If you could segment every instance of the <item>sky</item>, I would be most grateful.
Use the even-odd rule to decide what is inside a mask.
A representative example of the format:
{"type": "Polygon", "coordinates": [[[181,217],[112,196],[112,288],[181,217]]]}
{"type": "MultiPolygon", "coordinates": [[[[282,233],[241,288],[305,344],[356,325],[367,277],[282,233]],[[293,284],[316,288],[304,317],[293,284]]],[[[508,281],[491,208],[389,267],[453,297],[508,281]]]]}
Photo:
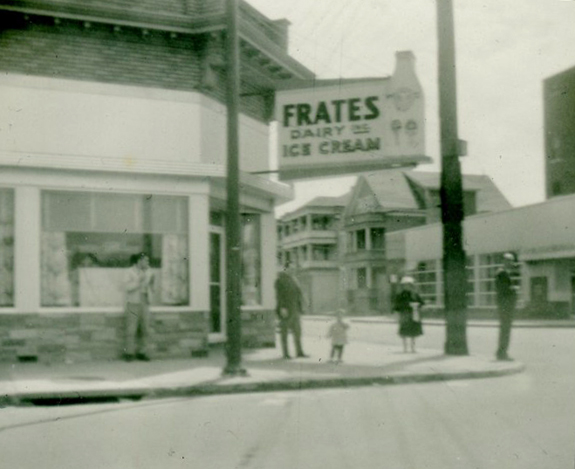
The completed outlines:
{"type": "MultiPolygon", "coordinates": [[[[468,141],[468,156],[461,158],[463,174],[487,174],[515,207],[544,201],[543,79],[575,66],[575,0],[453,0],[454,10],[459,138],[468,141]]],[[[271,19],[287,18],[291,23],[289,53],[320,78],[382,77],[394,72],[396,51],[411,50],[416,56],[416,72],[424,91],[426,111],[426,149],[435,162],[420,168],[429,171],[440,171],[437,61],[436,2],[432,0],[247,0],[250,4],[271,19]]],[[[278,215],[291,211],[317,196],[336,196],[347,192],[357,179],[353,176],[294,182],[295,199],[278,207],[278,215]]]]}

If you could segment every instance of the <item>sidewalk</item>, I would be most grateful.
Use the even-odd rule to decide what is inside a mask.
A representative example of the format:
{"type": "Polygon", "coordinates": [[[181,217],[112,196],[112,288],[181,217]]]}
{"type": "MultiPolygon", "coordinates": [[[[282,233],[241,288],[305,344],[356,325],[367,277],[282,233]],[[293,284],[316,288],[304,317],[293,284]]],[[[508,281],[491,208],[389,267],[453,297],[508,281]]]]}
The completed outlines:
{"type": "MultiPolygon", "coordinates": [[[[571,319],[517,319],[513,321],[513,328],[575,328],[575,318],[571,319]]],[[[387,315],[385,316],[348,316],[347,320],[351,322],[366,323],[388,323],[397,324],[397,318],[393,315],[387,315]]],[[[499,321],[495,319],[467,319],[467,327],[500,327],[499,321]]],[[[333,320],[333,315],[325,314],[327,315],[308,315],[304,316],[304,320],[319,321],[326,321],[333,320]]],[[[445,326],[445,319],[423,318],[425,326],[429,325],[434,326],[445,326]]]]}
{"type": "Polygon", "coordinates": [[[306,336],[304,345],[310,357],[282,360],[278,349],[243,350],[243,363],[249,375],[245,377],[224,377],[221,373],[226,361],[222,345],[211,348],[208,358],[197,358],[128,363],[120,361],[49,365],[38,363],[0,364],[0,405],[53,404],[65,404],[114,400],[252,392],[374,385],[404,384],[408,383],[494,377],[521,372],[525,368],[521,362],[498,362],[491,358],[476,356],[449,357],[436,350],[420,350],[415,354],[404,354],[400,347],[361,343],[354,343],[346,347],[343,364],[329,363],[329,345],[326,340],[306,336]]]}

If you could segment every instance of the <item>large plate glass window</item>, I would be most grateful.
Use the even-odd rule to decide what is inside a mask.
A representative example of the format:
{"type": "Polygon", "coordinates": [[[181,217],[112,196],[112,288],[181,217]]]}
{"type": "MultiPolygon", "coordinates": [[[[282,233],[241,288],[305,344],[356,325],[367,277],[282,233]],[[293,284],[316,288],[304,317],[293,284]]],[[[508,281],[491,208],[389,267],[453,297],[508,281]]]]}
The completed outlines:
{"type": "Polygon", "coordinates": [[[242,275],[241,279],[242,291],[242,304],[248,306],[261,305],[261,229],[260,216],[257,214],[250,214],[246,213],[241,215],[242,235],[242,275]]]}
{"type": "Polygon", "coordinates": [[[124,302],[123,280],[131,255],[141,252],[148,254],[155,278],[155,289],[151,304],[164,305],[189,305],[188,256],[188,198],[170,196],[97,193],[62,191],[44,191],[42,195],[41,278],[41,300],[43,306],[120,306],[124,302]]]}

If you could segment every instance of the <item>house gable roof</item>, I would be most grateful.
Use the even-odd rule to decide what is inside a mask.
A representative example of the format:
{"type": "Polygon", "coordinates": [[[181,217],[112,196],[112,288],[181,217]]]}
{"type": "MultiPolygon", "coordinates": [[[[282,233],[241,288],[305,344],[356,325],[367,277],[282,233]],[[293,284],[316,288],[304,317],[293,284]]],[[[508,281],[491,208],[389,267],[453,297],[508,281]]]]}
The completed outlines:
{"type": "MultiPolygon", "coordinates": [[[[314,211],[314,209],[321,212],[321,209],[339,209],[346,207],[351,197],[351,191],[341,196],[320,196],[313,199],[296,209],[281,216],[280,219],[284,221],[290,220],[297,217],[314,211]]],[[[324,211],[329,212],[329,210],[324,211]]]]}
{"type": "Polygon", "coordinates": [[[406,209],[421,209],[405,175],[405,171],[387,170],[372,173],[362,176],[373,192],[379,204],[383,210],[406,209]]]}
{"type": "MultiPolygon", "coordinates": [[[[476,191],[476,197],[477,213],[498,211],[512,208],[512,206],[492,180],[491,178],[485,175],[463,175],[462,178],[463,191],[476,191]]],[[[428,190],[440,190],[440,173],[436,172],[432,173],[428,172],[411,171],[405,172],[405,176],[414,184],[428,190]]]]}

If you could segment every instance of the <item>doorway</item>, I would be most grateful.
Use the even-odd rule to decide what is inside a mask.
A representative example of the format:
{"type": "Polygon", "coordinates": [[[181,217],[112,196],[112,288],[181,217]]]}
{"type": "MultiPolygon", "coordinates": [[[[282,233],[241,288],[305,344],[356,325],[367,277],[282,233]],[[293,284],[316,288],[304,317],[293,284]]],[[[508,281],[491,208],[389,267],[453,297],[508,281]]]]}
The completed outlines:
{"type": "Polygon", "coordinates": [[[226,320],[224,291],[225,293],[224,257],[223,229],[218,227],[212,227],[210,231],[210,296],[209,341],[213,343],[225,341],[225,326],[226,320]]]}

